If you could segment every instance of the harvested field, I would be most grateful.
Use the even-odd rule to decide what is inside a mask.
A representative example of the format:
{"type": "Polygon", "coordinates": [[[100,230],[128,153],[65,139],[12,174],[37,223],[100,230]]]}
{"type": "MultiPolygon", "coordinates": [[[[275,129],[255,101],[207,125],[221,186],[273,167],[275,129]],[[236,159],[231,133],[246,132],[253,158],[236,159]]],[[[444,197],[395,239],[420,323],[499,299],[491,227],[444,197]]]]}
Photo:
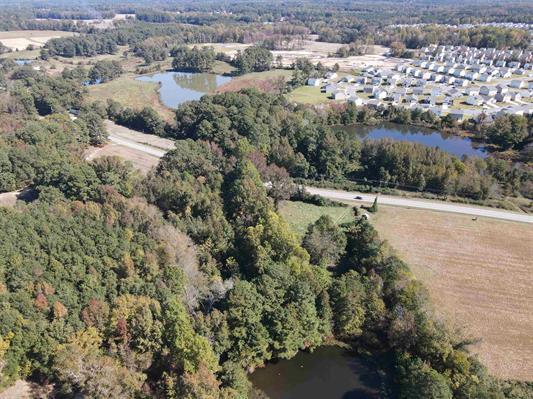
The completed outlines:
{"type": "Polygon", "coordinates": [[[49,39],[68,36],[73,36],[74,32],[54,31],[47,31],[25,30],[23,31],[12,31],[0,32],[0,42],[14,51],[18,51],[25,50],[30,45],[37,47],[42,47],[49,39]]]}
{"type": "Polygon", "coordinates": [[[251,73],[236,77],[229,82],[221,86],[217,90],[217,92],[221,92],[238,91],[245,88],[255,88],[262,91],[272,93],[280,93],[284,86],[286,80],[290,79],[292,71],[281,69],[273,69],[273,70],[262,72],[251,73]]]}
{"type": "Polygon", "coordinates": [[[467,216],[420,210],[381,206],[373,221],[382,238],[386,240],[410,266],[414,273],[427,287],[437,310],[465,331],[469,337],[480,338],[481,342],[471,347],[492,374],[499,377],[527,380],[533,380],[533,255],[533,229],[531,225],[480,218],[475,221],[467,216]]]}

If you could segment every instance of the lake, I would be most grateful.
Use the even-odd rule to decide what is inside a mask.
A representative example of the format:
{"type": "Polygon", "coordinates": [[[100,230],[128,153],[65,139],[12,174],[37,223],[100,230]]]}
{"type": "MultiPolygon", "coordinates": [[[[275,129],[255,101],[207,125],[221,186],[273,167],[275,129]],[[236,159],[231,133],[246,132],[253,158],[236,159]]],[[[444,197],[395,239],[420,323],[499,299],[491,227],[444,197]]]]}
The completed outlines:
{"type": "Polygon", "coordinates": [[[160,84],[159,92],[162,103],[169,108],[177,108],[181,103],[192,100],[197,100],[207,93],[215,92],[216,88],[230,81],[231,77],[224,76],[207,73],[166,72],[156,73],[156,74],[141,76],[135,79],[140,81],[158,83],[160,84]]]}
{"type": "Polygon", "coordinates": [[[254,386],[267,394],[270,399],[377,399],[380,385],[380,379],[375,369],[360,358],[344,349],[332,346],[324,346],[316,349],[313,353],[301,352],[290,360],[282,360],[268,364],[263,368],[257,369],[249,377],[254,386]]]}
{"type": "Polygon", "coordinates": [[[377,126],[354,125],[339,127],[347,131],[353,132],[362,139],[376,140],[377,139],[388,138],[400,141],[407,141],[420,143],[430,147],[436,147],[460,158],[464,155],[485,158],[489,154],[481,147],[468,138],[443,133],[432,129],[391,123],[387,123],[377,126]]]}

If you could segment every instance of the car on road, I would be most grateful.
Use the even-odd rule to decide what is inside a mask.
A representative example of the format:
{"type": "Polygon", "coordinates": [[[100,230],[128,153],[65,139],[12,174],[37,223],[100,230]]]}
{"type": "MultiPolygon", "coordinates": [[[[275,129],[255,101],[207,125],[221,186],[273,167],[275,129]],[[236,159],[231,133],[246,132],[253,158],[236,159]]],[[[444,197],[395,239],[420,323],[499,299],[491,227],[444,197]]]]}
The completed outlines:
{"type": "Polygon", "coordinates": [[[363,199],[362,196],[356,196],[355,199],[358,200],[362,200],[363,199]]]}

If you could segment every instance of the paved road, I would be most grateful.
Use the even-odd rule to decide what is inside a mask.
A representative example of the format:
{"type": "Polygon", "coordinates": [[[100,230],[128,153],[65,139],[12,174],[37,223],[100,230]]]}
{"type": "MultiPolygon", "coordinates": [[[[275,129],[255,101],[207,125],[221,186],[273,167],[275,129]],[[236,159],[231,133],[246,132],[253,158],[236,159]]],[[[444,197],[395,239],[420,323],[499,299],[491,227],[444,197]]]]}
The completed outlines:
{"type": "MultiPolygon", "coordinates": [[[[473,216],[487,217],[511,221],[527,223],[533,223],[533,216],[507,211],[488,208],[457,204],[447,203],[448,202],[406,198],[384,195],[379,195],[378,204],[397,206],[438,211],[465,214],[473,216]]],[[[376,195],[360,193],[310,187],[305,188],[310,193],[334,200],[355,200],[355,196],[361,196],[361,202],[373,202],[376,195]]]]}
{"type": "MultiPolygon", "coordinates": [[[[377,203],[388,205],[430,210],[463,214],[474,216],[487,217],[504,220],[528,223],[533,223],[533,216],[507,211],[490,208],[448,203],[442,201],[432,200],[412,199],[392,196],[380,195],[377,203]]],[[[363,202],[373,202],[376,194],[368,194],[310,187],[305,187],[309,193],[318,195],[335,200],[355,200],[355,196],[360,196],[363,202]]],[[[161,157],[168,151],[112,134],[108,137],[111,142],[144,152],[157,157],[161,157]]]]}

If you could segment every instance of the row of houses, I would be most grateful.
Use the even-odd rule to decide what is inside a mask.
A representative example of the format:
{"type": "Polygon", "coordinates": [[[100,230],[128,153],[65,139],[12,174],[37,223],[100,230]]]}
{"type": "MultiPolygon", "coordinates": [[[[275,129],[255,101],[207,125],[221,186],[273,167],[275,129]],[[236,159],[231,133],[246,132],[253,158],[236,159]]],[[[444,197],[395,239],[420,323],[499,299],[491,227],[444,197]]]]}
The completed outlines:
{"type": "Polygon", "coordinates": [[[504,112],[528,112],[533,106],[521,100],[532,97],[533,89],[533,82],[526,88],[522,80],[512,81],[508,84],[500,84],[496,86],[485,85],[478,88],[474,87],[427,85],[425,80],[403,76],[396,71],[371,67],[366,67],[359,76],[348,75],[336,80],[327,75],[322,78],[310,78],[306,84],[313,86],[317,86],[331,98],[335,100],[347,101],[357,105],[380,106],[394,105],[414,109],[430,110],[437,115],[442,116],[453,111],[455,115],[462,114],[456,112],[463,102],[471,106],[479,107],[480,110],[464,109],[463,118],[472,117],[472,113],[490,112],[494,113],[504,109],[504,112]],[[514,107],[519,107],[516,111],[514,107]]]}
{"type": "Polygon", "coordinates": [[[471,81],[490,82],[494,79],[503,78],[510,78],[514,75],[522,76],[525,78],[533,76],[533,64],[527,64],[529,69],[515,69],[508,67],[494,67],[482,65],[474,65],[458,64],[454,62],[448,62],[441,64],[431,61],[419,60],[414,62],[413,66],[407,65],[398,65],[396,69],[407,74],[417,74],[421,76],[434,76],[433,80],[438,79],[439,75],[444,76],[439,80],[450,80],[449,77],[471,81]],[[423,68],[421,70],[415,68],[415,67],[423,68]]]}
{"type": "Polygon", "coordinates": [[[425,60],[431,60],[441,62],[454,62],[462,64],[482,64],[490,66],[517,68],[527,68],[527,64],[533,63],[533,51],[524,49],[511,49],[503,50],[492,48],[476,48],[465,46],[440,46],[432,45],[421,49],[422,54],[421,58],[425,60]]]}

